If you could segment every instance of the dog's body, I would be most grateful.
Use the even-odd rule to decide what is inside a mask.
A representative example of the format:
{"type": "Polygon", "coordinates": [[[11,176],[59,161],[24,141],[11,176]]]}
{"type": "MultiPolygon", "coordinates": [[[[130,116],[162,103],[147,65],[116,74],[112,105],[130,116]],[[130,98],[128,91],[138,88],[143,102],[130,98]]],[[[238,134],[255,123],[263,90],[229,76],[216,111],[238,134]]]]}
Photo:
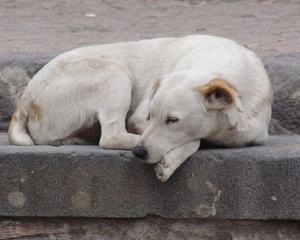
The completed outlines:
{"type": "Polygon", "coordinates": [[[198,149],[200,141],[203,138],[228,146],[242,146],[250,142],[260,143],[268,137],[268,128],[271,112],[272,90],[264,68],[260,60],[250,51],[230,40],[213,36],[195,35],[178,38],[165,38],[124,43],[110,44],[80,48],[60,55],[50,62],[37,73],[28,85],[13,116],[9,130],[9,138],[11,143],[19,145],[80,143],[76,134],[89,128],[97,122],[101,124],[100,146],[104,148],[130,149],[137,144],[146,148],[149,154],[148,162],[154,163],[161,162],[156,169],[160,180],[166,180],[185,159],[198,149]],[[181,127],[187,131],[183,134],[173,125],[181,118],[192,122],[181,127]],[[157,120],[169,114],[171,110],[179,116],[172,116],[165,120],[157,120]],[[126,132],[125,119],[129,117],[128,128],[131,133],[126,132]],[[193,116],[195,111],[201,112],[201,116],[193,116]],[[165,130],[161,128],[164,122],[167,126],[165,130]],[[177,163],[173,164],[175,158],[180,158],[177,163]],[[162,113],[170,108],[169,113],[162,113]],[[151,120],[147,119],[150,111],[151,120]],[[160,133],[155,134],[158,128],[160,133]]]}

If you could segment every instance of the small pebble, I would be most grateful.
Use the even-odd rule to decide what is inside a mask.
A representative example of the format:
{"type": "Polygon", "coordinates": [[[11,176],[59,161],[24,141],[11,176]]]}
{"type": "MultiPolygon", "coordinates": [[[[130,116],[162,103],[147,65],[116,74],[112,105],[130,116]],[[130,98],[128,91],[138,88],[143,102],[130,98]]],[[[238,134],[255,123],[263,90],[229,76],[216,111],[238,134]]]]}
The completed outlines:
{"type": "Polygon", "coordinates": [[[276,201],[277,201],[277,197],[273,196],[271,196],[271,200],[276,201]]]}
{"type": "Polygon", "coordinates": [[[85,16],[88,17],[92,18],[96,17],[96,14],[94,13],[86,13],[85,16]]]}

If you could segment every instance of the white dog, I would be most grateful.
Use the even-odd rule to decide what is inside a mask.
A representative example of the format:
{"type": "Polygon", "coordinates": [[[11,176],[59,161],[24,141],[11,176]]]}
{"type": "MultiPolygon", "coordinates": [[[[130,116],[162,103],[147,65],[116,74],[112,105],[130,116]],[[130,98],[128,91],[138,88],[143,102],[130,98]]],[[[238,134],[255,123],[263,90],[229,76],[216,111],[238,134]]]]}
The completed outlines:
{"type": "Polygon", "coordinates": [[[164,38],[103,45],[80,48],[63,54],[52,60],[39,71],[29,83],[12,118],[9,129],[9,138],[11,143],[18,145],[49,144],[64,144],[85,143],[81,137],[98,122],[101,126],[101,136],[99,144],[102,148],[119,149],[131,149],[135,155],[148,163],[158,163],[155,169],[159,180],[166,181],[179,166],[191,155],[197,151],[200,145],[200,139],[204,139],[227,146],[243,146],[249,143],[262,143],[268,136],[268,129],[271,113],[272,89],[263,65],[254,53],[230,40],[218,37],[202,35],[193,35],[180,38],[164,38]]]}

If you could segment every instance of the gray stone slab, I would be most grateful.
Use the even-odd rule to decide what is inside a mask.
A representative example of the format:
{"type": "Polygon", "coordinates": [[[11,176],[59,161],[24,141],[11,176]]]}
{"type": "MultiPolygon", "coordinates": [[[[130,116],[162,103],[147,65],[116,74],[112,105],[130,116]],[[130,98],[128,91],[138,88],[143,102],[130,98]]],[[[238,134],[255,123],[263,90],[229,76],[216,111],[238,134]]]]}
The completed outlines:
{"type": "Polygon", "coordinates": [[[294,133],[300,134],[300,52],[298,53],[293,53],[266,58],[264,62],[269,76],[272,82],[274,94],[274,99],[272,113],[273,122],[272,123],[273,128],[271,130],[275,133],[288,133],[282,128],[284,128],[294,133]]]}
{"type": "Polygon", "coordinates": [[[121,151],[103,150],[96,146],[40,146],[24,147],[8,145],[6,136],[2,134],[0,148],[0,216],[95,217],[111,217],[115,218],[142,217],[149,215],[156,215],[169,218],[206,218],[229,219],[300,219],[300,136],[274,136],[270,138],[266,145],[235,149],[202,149],[195,154],[178,169],[168,182],[162,183],[156,179],[153,166],[144,164],[135,159],[129,151],[121,151]]]}
{"type": "Polygon", "coordinates": [[[18,54],[11,55],[9,54],[1,54],[0,57],[0,131],[5,131],[8,129],[9,121],[18,101],[22,94],[26,86],[30,80],[49,60],[54,57],[49,55],[50,56],[35,54],[36,55],[22,54],[24,55],[18,54]]]}
{"type": "Polygon", "coordinates": [[[37,240],[91,240],[95,239],[104,240],[300,240],[300,221],[256,221],[234,220],[172,219],[164,219],[156,217],[148,217],[136,219],[118,219],[66,218],[18,218],[14,219],[8,218],[0,219],[0,239],[37,240]]]}

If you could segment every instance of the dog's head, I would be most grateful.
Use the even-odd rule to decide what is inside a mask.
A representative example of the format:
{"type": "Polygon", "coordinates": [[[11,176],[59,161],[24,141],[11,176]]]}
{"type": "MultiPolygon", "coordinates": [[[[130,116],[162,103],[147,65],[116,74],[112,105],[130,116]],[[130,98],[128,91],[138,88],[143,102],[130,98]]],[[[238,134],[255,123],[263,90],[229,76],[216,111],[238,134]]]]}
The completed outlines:
{"type": "Polygon", "coordinates": [[[162,81],[156,82],[154,86],[149,107],[149,124],[145,131],[142,135],[139,144],[133,148],[133,153],[147,163],[157,163],[169,152],[188,142],[207,137],[214,133],[224,125],[235,125],[237,111],[240,111],[240,103],[235,88],[224,80],[219,78],[212,78],[205,75],[197,76],[198,74],[184,74],[169,76],[162,81]],[[197,77],[207,78],[197,82],[197,77]],[[199,84],[199,82],[204,82],[204,84],[199,84]]]}

